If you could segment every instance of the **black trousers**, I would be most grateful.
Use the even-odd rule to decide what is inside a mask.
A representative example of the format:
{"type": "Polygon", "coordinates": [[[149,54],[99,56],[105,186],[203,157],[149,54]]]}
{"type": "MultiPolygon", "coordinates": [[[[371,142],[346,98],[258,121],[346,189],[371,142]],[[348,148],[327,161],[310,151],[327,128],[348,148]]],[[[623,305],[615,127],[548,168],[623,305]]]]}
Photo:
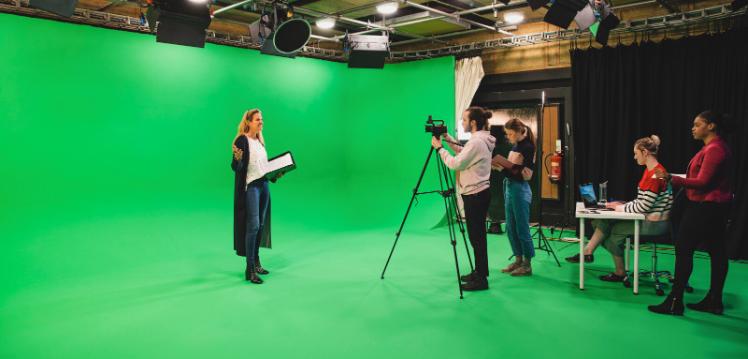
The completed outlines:
{"type": "Polygon", "coordinates": [[[467,229],[470,242],[473,248],[475,261],[475,272],[481,276],[488,277],[487,235],[486,232],[486,220],[490,199],[490,190],[486,189],[478,193],[469,195],[462,195],[466,220],[467,229]]]}
{"type": "Polygon", "coordinates": [[[693,253],[703,243],[711,258],[711,275],[710,290],[713,295],[721,299],[723,289],[728,269],[728,261],[726,245],[726,228],[729,212],[729,204],[725,203],[703,202],[683,201],[682,216],[679,221],[677,235],[675,239],[676,260],[675,267],[675,277],[672,294],[681,299],[693,269],[693,253]]]}

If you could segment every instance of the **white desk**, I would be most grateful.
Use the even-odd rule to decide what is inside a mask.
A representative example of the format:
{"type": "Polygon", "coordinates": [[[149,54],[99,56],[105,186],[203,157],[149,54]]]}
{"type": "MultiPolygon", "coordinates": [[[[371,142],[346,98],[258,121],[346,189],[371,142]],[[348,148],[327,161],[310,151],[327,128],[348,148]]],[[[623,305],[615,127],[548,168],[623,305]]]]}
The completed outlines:
{"type": "Polygon", "coordinates": [[[609,211],[590,209],[586,209],[581,201],[576,203],[576,218],[579,218],[580,223],[579,228],[580,232],[579,247],[580,253],[579,270],[580,280],[579,284],[580,290],[584,290],[584,258],[585,228],[584,219],[600,219],[623,220],[633,220],[635,224],[634,229],[634,266],[633,270],[634,278],[633,293],[638,295],[639,273],[639,242],[640,222],[645,219],[644,214],[609,211]]]}

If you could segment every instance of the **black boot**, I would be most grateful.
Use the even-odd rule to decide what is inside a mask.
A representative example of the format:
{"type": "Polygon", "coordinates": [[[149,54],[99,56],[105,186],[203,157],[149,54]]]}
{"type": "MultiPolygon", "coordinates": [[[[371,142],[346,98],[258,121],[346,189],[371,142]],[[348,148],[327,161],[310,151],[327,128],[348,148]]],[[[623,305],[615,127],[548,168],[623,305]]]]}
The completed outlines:
{"type": "Polygon", "coordinates": [[[656,305],[652,305],[648,306],[649,311],[660,314],[678,315],[679,316],[683,315],[684,309],[683,299],[673,296],[671,292],[671,294],[667,296],[663,303],[656,305]]]}
{"type": "Polygon", "coordinates": [[[245,268],[245,280],[249,281],[256,284],[262,284],[263,280],[257,276],[257,274],[253,266],[248,265],[246,270],[245,268]]]}
{"type": "Polygon", "coordinates": [[[461,284],[462,291],[473,291],[484,290],[488,289],[488,283],[486,278],[476,275],[472,280],[466,283],[461,284]]]}
{"type": "Polygon", "coordinates": [[[685,305],[690,309],[698,311],[712,313],[712,314],[721,315],[724,309],[723,304],[721,298],[712,295],[711,290],[703,300],[697,303],[690,303],[685,305]]]}
{"type": "Polygon", "coordinates": [[[460,279],[463,282],[469,282],[473,280],[477,276],[475,271],[472,271],[472,272],[466,275],[461,276],[460,279]]]}
{"type": "Polygon", "coordinates": [[[255,262],[255,272],[258,274],[264,275],[269,274],[269,271],[268,271],[262,267],[260,261],[258,257],[255,262]]]}

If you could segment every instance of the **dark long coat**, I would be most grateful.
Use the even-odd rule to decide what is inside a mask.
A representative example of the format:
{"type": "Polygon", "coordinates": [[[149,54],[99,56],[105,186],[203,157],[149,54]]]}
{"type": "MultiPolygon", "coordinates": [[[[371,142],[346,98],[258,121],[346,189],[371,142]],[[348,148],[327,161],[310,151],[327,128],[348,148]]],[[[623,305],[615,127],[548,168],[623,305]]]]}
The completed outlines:
{"type": "MultiPolygon", "coordinates": [[[[234,249],[239,256],[246,256],[246,246],[245,241],[247,221],[246,190],[246,179],[249,160],[249,143],[246,136],[238,136],[233,144],[243,151],[242,161],[238,161],[232,156],[231,167],[235,174],[234,195],[234,249]]],[[[271,211],[269,203],[265,220],[262,226],[263,230],[259,239],[261,247],[271,248],[270,215],[271,211]]]]}

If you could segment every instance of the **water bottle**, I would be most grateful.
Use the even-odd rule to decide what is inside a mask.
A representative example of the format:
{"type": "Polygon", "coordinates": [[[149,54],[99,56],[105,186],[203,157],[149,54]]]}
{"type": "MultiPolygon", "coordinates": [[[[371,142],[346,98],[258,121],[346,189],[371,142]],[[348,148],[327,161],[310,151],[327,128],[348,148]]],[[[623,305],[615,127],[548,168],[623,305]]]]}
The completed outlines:
{"type": "Polygon", "coordinates": [[[599,200],[599,204],[604,205],[606,205],[608,196],[607,195],[607,181],[606,181],[599,184],[599,189],[600,193],[599,200]]]}

